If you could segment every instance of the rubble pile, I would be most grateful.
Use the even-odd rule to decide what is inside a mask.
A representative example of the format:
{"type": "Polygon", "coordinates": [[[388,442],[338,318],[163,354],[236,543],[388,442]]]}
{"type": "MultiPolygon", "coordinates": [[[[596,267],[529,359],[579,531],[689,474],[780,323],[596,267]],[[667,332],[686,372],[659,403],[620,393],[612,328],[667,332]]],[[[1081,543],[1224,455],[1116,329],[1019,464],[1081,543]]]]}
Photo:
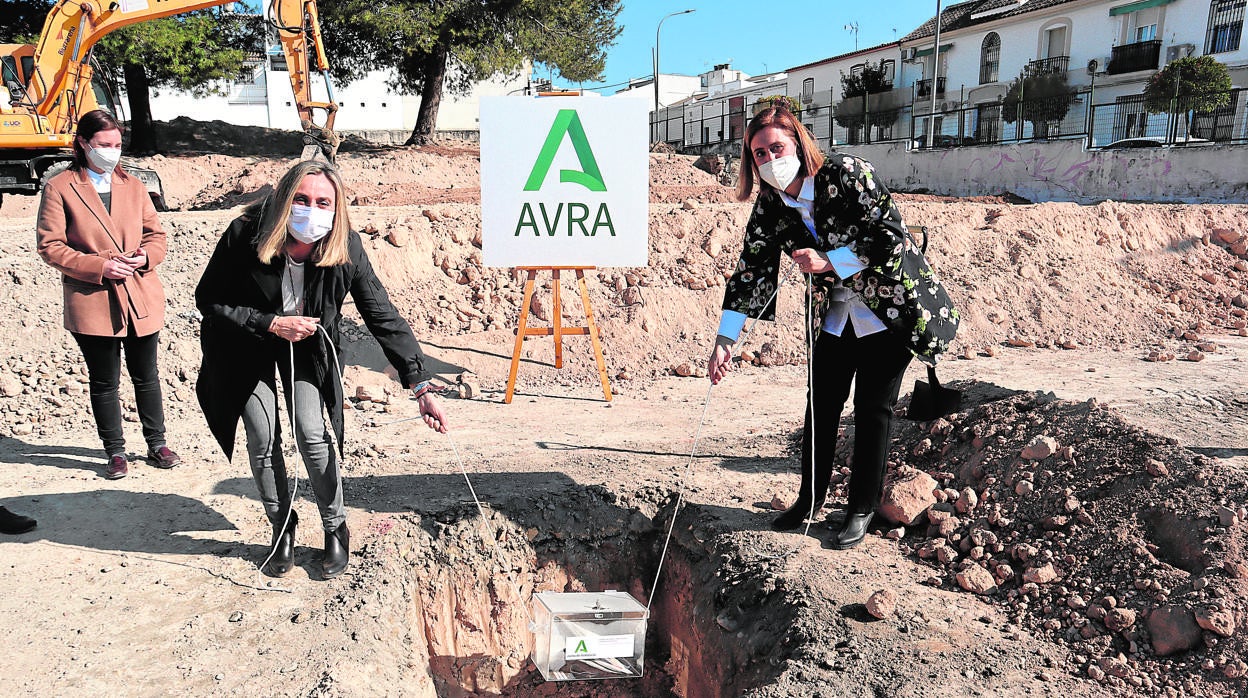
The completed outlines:
{"type": "MultiPolygon", "coordinates": [[[[1221,466],[1217,460],[1178,447],[1173,440],[1132,427],[1094,400],[1073,402],[1040,393],[993,396],[967,411],[905,428],[894,452],[899,457],[880,512],[897,526],[887,534],[932,569],[928,584],[982,595],[987,602],[1005,606],[1015,624],[1069,646],[1074,670],[1114,688],[1154,695],[1229,695],[1244,691],[1248,577],[1248,475],[1221,466]]],[[[971,390],[983,400],[985,385],[971,390]]]]}

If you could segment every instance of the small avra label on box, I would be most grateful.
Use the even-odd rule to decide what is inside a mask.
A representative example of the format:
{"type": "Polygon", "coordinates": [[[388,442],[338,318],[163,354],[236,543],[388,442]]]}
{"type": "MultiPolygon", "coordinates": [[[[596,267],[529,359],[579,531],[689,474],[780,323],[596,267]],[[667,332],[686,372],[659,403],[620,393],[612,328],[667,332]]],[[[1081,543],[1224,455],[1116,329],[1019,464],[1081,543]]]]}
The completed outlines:
{"type": "Polygon", "coordinates": [[[634,641],[634,635],[624,635],[567,637],[565,651],[567,660],[633,657],[634,641]]]}

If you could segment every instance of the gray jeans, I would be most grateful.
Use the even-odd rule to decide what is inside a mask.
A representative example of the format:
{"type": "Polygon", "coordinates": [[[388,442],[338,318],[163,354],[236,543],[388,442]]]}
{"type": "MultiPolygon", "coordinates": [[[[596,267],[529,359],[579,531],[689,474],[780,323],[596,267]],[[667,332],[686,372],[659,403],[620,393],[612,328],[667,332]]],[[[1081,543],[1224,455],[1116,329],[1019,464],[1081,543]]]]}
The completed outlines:
{"type": "MultiPolygon", "coordinates": [[[[333,437],[324,420],[321,397],[316,385],[305,380],[294,380],[294,416],[296,440],[306,468],[309,482],[316,497],[324,529],[333,532],[345,519],[343,493],[333,437]]],[[[277,395],[275,378],[271,376],[266,380],[261,380],[245,404],[242,417],[246,433],[248,455],[253,476],[268,518],[276,524],[282,521],[292,500],[281,445],[282,440],[277,417],[277,395]]]]}

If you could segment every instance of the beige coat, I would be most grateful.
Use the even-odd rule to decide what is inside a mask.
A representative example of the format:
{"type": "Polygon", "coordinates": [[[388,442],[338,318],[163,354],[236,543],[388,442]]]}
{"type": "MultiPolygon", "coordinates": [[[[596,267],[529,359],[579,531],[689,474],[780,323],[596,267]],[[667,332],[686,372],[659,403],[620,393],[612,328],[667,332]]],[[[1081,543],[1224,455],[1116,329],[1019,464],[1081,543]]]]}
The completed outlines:
{"type": "Polygon", "coordinates": [[[165,295],[155,268],[166,256],[166,237],[145,187],[137,178],[113,173],[111,213],[106,209],[85,172],[72,168],[51,179],[44,188],[37,223],[37,250],[44,260],[63,274],[64,325],[70,332],[99,336],[126,336],[132,330],[137,337],[153,334],[163,328],[165,295]],[[114,256],[125,256],[141,247],[147,255],[147,265],[125,280],[104,279],[105,262],[114,256]]]}

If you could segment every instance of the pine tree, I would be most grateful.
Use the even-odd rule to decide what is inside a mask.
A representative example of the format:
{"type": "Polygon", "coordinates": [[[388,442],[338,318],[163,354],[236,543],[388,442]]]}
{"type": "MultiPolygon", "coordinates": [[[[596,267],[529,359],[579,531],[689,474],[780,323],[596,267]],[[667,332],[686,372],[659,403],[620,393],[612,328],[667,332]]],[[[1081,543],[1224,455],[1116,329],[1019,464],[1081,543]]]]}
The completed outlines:
{"type": "Polygon", "coordinates": [[[416,123],[407,144],[426,144],[433,138],[442,93],[467,94],[475,84],[496,76],[517,74],[528,60],[543,64],[573,83],[599,79],[605,64],[605,50],[622,31],[616,22],[621,0],[352,0],[328,0],[320,5],[324,38],[335,78],[345,82],[378,68],[393,68],[397,76],[391,87],[403,93],[422,95],[416,123]]]}

